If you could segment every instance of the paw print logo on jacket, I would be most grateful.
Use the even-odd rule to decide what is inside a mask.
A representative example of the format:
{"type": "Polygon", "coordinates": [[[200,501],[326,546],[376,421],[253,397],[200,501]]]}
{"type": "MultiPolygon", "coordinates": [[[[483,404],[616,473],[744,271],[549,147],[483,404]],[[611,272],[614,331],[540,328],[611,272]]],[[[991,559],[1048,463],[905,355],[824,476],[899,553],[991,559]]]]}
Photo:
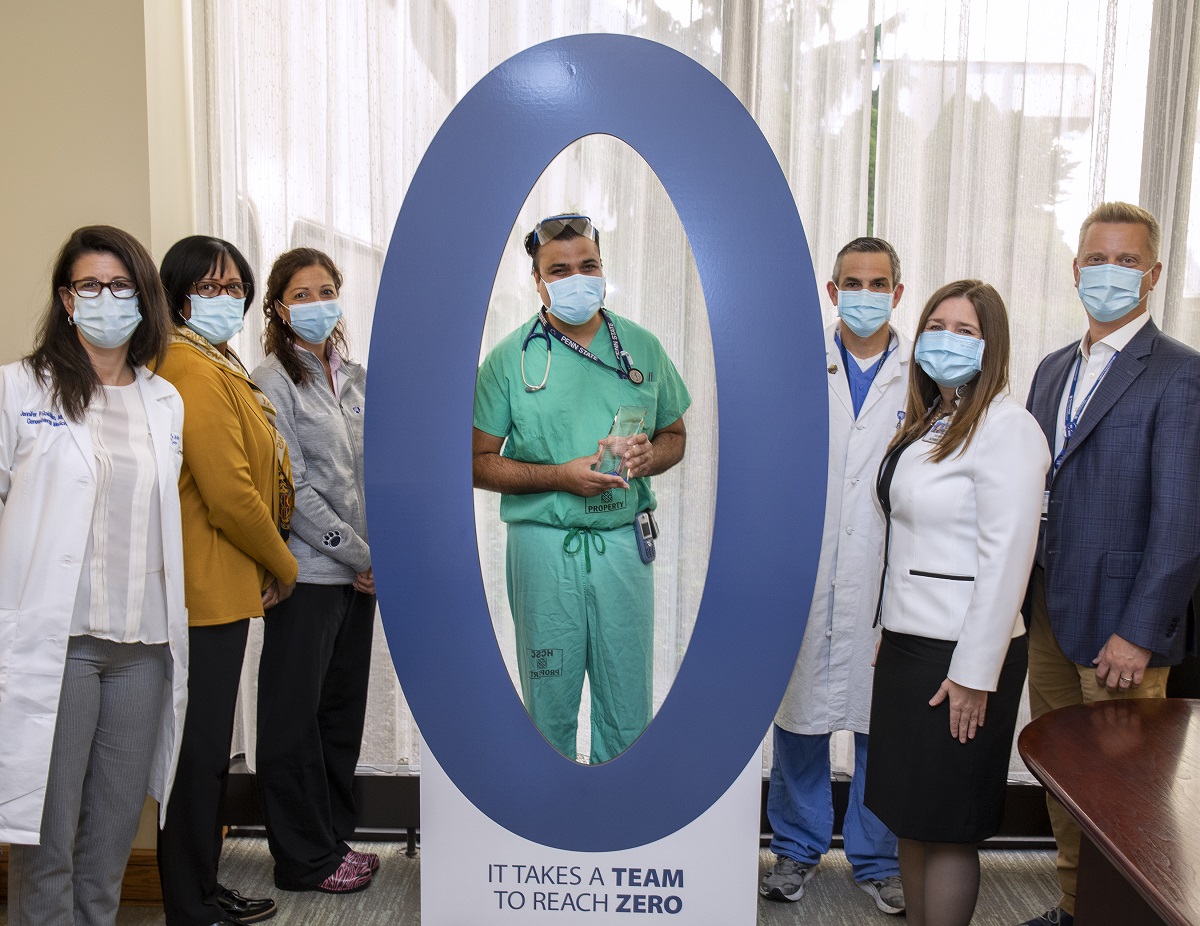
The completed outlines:
{"type": "Polygon", "coordinates": [[[329,547],[338,547],[342,541],[342,536],[340,530],[335,529],[324,534],[322,538],[323,544],[329,547]]]}

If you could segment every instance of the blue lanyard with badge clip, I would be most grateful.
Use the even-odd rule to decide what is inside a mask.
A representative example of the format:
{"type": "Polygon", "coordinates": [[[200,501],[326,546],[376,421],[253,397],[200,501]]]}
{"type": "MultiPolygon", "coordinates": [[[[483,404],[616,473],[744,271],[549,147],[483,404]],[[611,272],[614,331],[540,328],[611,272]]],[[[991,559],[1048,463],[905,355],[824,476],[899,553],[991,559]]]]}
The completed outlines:
{"type": "MultiPolygon", "coordinates": [[[[1109,359],[1098,377],[1080,403],[1078,411],[1074,411],[1074,400],[1080,371],[1083,364],[1082,354],[1077,359],[1065,406],[1063,422],[1064,441],[1061,449],[1055,457],[1050,470],[1050,481],[1052,485],[1059,469],[1064,461],[1072,439],[1078,428],[1079,423],[1094,394],[1118,355],[1118,350],[1109,359]]],[[[1042,513],[1043,521],[1048,517],[1050,490],[1044,490],[1042,513]]]]}
{"type": "Polygon", "coordinates": [[[1091,387],[1081,402],[1078,411],[1073,414],[1074,401],[1080,370],[1083,364],[1083,356],[1078,357],[1067,398],[1063,422],[1064,442],[1052,465],[1051,476],[1052,481],[1063,461],[1084,412],[1095,392],[1120,352],[1114,352],[1107,362],[1096,381],[1091,387]]]}
{"type": "Polygon", "coordinates": [[[603,309],[598,310],[608,329],[615,356],[622,367],[614,367],[606,363],[595,354],[555,328],[550,323],[544,309],[542,308],[523,344],[521,351],[521,368],[522,378],[527,392],[536,392],[545,388],[549,373],[552,338],[584,357],[616,373],[622,379],[626,379],[634,385],[641,385],[645,378],[642,372],[633,366],[628,352],[623,349],[614,324],[603,309]],[[543,338],[547,344],[547,360],[542,382],[536,386],[529,383],[526,377],[524,362],[526,349],[533,338],[543,338]]]}

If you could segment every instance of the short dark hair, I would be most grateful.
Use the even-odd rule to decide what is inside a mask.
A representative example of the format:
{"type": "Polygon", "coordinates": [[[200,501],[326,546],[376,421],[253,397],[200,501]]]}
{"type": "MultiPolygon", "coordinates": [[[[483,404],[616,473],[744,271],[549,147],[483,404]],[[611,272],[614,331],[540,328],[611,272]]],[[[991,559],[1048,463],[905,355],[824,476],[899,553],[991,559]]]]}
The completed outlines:
{"type": "Polygon", "coordinates": [[[837,254],[833,270],[832,280],[835,285],[839,285],[843,261],[846,254],[853,253],[882,253],[887,255],[891,266],[893,287],[899,285],[901,281],[901,267],[900,260],[895,250],[890,243],[881,238],[864,236],[854,239],[843,247],[837,254]]]}
{"type": "Polygon", "coordinates": [[[170,340],[171,326],[165,295],[152,259],[142,244],[129,233],[110,225],[84,226],[73,232],[60,249],[52,271],[50,299],[39,326],[33,351],[25,358],[26,364],[43,385],[49,385],[54,401],[72,421],[81,421],[100,384],[89,355],[79,340],[60,291],[70,287],[74,265],[81,256],[90,253],[109,253],[122,262],[130,274],[137,290],[138,308],[142,318],[128,343],[128,362],[132,367],[151,366],[161,359],[170,340]]]}
{"type": "MultiPolygon", "coordinates": [[[[536,228],[524,237],[524,246],[527,253],[532,259],[532,272],[540,274],[537,261],[537,256],[541,246],[537,241],[536,228]]],[[[564,226],[563,230],[556,235],[550,240],[560,240],[565,241],[585,236],[581,235],[568,226],[564,226]]],[[[594,239],[598,253],[600,249],[599,231],[596,230],[594,239]]]]}
{"type": "Polygon", "coordinates": [[[243,309],[244,315],[251,304],[255,290],[253,273],[248,261],[234,245],[224,240],[213,237],[196,235],[183,238],[170,247],[162,261],[160,271],[172,315],[177,325],[183,325],[185,320],[182,311],[188,300],[188,292],[196,282],[213,273],[223,274],[227,260],[234,263],[246,288],[243,309]]]}

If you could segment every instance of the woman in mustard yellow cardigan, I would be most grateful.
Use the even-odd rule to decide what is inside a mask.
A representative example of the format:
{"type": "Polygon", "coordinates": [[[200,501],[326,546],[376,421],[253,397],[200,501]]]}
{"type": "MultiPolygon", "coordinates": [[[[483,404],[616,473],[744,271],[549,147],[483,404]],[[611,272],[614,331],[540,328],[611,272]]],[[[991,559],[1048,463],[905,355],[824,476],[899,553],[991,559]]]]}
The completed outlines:
{"type": "Polygon", "coordinates": [[[286,443],[274,426],[275,411],[226,342],[241,329],[243,316],[253,297],[253,278],[247,261],[233,245],[219,239],[193,235],[175,244],[164,257],[160,272],[178,328],[157,372],[177,388],[186,406],[180,491],[190,652],[189,699],[175,789],[159,839],[158,858],[167,926],[208,926],[221,922],[257,922],[275,914],[274,901],[245,898],[217,882],[220,839],[218,812],[228,768],[236,699],[249,621],[290,594],[298,574],[297,562],[286,546],[293,495],[286,443]]]}

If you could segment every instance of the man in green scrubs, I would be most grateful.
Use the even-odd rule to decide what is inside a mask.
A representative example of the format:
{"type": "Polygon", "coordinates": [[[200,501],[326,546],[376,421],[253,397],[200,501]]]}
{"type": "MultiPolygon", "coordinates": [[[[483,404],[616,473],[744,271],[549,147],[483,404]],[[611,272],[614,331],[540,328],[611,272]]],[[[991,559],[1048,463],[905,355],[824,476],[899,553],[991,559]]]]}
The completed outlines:
{"type": "Polygon", "coordinates": [[[565,215],[546,218],[524,239],[542,309],[490,351],[479,370],[474,404],[473,473],[475,487],[501,492],[501,519],[507,523],[507,587],[515,625],[519,673],[525,706],[544,736],[564,755],[575,758],[578,713],[585,671],[591,688],[591,763],[605,762],[624,751],[651,720],[654,604],[653,570],[640,555],[634,517],[656,505],[649,478],[674,466],[683,457],[686,435],[682,417],[692,400],[671,360],[651,332],[603,308],[604,281],[597,233],[587,216],[565,215]],[[630,440],[617,472],[599,472],[600,449],[621,406],[645,408],[643,431],[630,440]]]}

